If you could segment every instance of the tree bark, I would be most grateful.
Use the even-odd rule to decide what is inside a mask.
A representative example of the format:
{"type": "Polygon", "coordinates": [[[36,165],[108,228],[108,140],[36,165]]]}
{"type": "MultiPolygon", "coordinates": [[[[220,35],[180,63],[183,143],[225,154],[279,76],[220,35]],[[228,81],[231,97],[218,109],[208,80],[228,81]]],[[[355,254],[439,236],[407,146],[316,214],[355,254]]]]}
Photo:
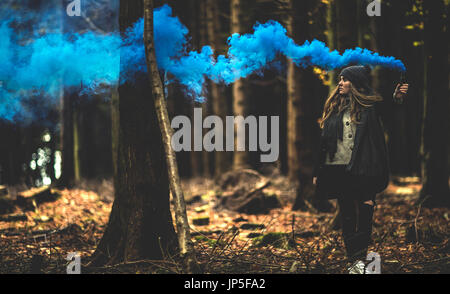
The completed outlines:
{"type": "MultiPolygon", "coordinates": [[[[208,41],[207,13],[206,0],[200,0],[202,1],[197,1],[199,5],[198,11],[199,13],[198,19],[200,24],[199,31],[199,49],[206,45],[211,45],[208,41]]],[[[204,177],[211,177],[212,171],[213,158],[213,154],[205,150],[202,150],[202,160],[203,166],[202,168],[204,177]]],[[[205,99],[201,106],[202,108],[203,117],[211,115],[212,108],[210,99],[205,99]]]]}
{"type": "MultiPolygon", "coordinates": [[[[315,210],[314,206],[318,206],[314,199],[315,187],[312,182],[313,171],[314,167],[314,149],[317,144],[319,137],[319,129],[315,119],[316,109],[316,104],[314,100],[315,87],[317,82],[311,68],[302,69],[296,66],[290,59],[288,62],[287,91],[288,95],[287,112],[288,133],[287,137],[288,143],[288,177],[297,184],[297,194],[293,209],[311,209],[315,210]]],[[[290,12],[288,27],[288,31],[297,43],[303,43],[311,37],[308,28],[308,15],[313,1],[301,1],[289,0],[290,12]]]]}
{"type": "MultiPolygon", "coordinates": [[[[76,86],[70,87],[64,87],[64,81],[65,77],[62,75],[61,104],[61,108],[60,121],[61,125],[60,130],[60,148],[62,155],[61,172],[61,176],[57,184],[60,187],[70,187],[76,183],[78,179],[75,177],[80,175],[76,173],[75,168],[79,167],[78,154],[75,157],[76,148],[74,144],[76,143],[74,130],[78,132],[78,128],[73,124],[76,122],[77,116],[75,112],[77,107],[75,102],[79,99],[78,94],[78,90],[76,86]]],[[[62,33],[69,33],[73,32],[74,23],[74,19],[62,12],[62,33]]]]}
{"type": "MultiPolygon", "coordinates": [[[[217,36],[219,28],[218,4],[216,0],[206,0],[206,19],[207,33],[209,42],[213,47],[215,51],[215,56],[217,57],[220,46],[217,36]]],[[[227,102],[223,92],[218,84],[214,82],[210,82],[210,94],[213,113],[221,118],[225,122],[228,111],[227,102]]],[[[214,151],[214,172],[216,177],[226,172],[229,167],[229,163],[231,160],[230,153],[223,151],[214,151]]],[[[225,142],[225,137],[223,134],[223,142],[225,142]]]]}
{"type": "MultiPolygon", "coordinates": [[[[247,95],[247,89],[248,87],[246,79],[241,78],[234,83],[232,87],[233,99],[233,111],[235,116],[242,116],[245,118],[249,113],[249,103],[247,95]]],[[[242,22],[242,5],[241,0],[231,0],[231,33],[243,33],[242,22]]],[[[236,169],[249,168],[251,164],[250,154],[248,150],[246,151],[237,151],[235,147],[233,162],[233,168],[236,169]]],[[[237,127],[235,124],[234,138],[235,146],[237,146],[237,127]]],[[[248,138],[246,135],[246,142],[248,138]]],[[[245,145],[248,145],[247,141],[245,145]]]]}
{"type": "Polygon", "coordinates": [[[186,206],[179,176],[175,152],[171,146],[171,138],[173,134],[169,118],[161,79],[159,75],[156,59],[153,35],[153,0],[144,0],[144,17],[145,21],[144,34],[144,38],[146,53],[147,68],[152,86],[153,98],[160,129],[162,133],[162,139],[164,147],[168,170],[168,174],[171,190],[175,205],[175,211],[177,231],[180,254],[185,261],[186,271],[189,273],[198,272],[199,270],[195,255],[190,233],[190,229],[187,217],[186,206]]]}
{"type": "Polygon", "coordinates": [[[75,173],[74,164],[75,166],[74,158],[73,115],[73,110],[72,99],[73,93],[71,96],[65,88],[61,97],[60,134],[60,149],[62,154],[61,169],[61,176],[57,184],[61,187],[69,187],[74,184],[75,173]]]}
{"type": "MultiPolygon", "coordinates": [[[[201,32],[202,31],[200,22],[201,18],[201,14],[199,12],[199,1],[187,1],[187,6],[185,9],[189,11],[189,18],[190,28],[192,40],[192,44],[200,51],[201,39],[202,39],[201,32]]],[[[192,140],[192,148],[190,153],[191,159],[191,163],[192,175],[194,178],[201,177],[204,172],[204,159],[203,157],[204,151],[199,150],[197,151],[194,150],[194,140],[192,140]]],[[[204,109],[203,105],[193,99],[192,98],[191,107],[191,120],[194,116],[194,108],[202,108],[203,117],[205,116],[204,109]]],[[[194,126],[191,129],[191,135],[194,139],[194,126]]]]}
{"type": "Polygon", "coordinates": [[[421,157],[422,185],[419,202],[423,202],[427,206],[450,206],[450,200],[447,145],[448,141],[441,136],[448,136],[449,130],[449,121],[448,123],[449,107],[448,99],[449,95],[448,84],[449,68],[447,60],[448,58],[448,43],[442,40],[449,40],[449,32],[446,28],[446,14],[448,14],[448,6],[441,0],[423,2],[424,14],[424,54],[424,86],[422,140],[421,144],[420,153],[421,157]]]}
{"type": "MultiPolygon", "coordinates": [[[[345,49],[352,48],[356,47],[358,40],[358,35],[357,26],[355,25],[353,20],[357,17],[357,8],[358,6],[355,0],[335,0],[334,7],[336,15],[336,24],[335,28],[336,42],[336,49],[343,53],[345,49]]],[[[336,230],[340,228],[340,219],[341,219],[339,206],[337,204],[337,208],[333,218],[330,222],[330,229],[334,229],[336,230]]],[[[331,91],[337,86],[334,83],[334,88],[329,90],[331,91]]]]}
{"type": "MultiPolygon", "coordinates": [[[[336,46],[337,41],[336,38],[336,5],[334,0],[328,3],[327,8],[326,22],[327,24],[327,44],[330,50],[334,50],[337,49],[336,46]]],[[[331,70],[328,72],[330,84],[329,85],[329,95],[335,89],[337,85],[336,74],[336,70],[331,70]]]]}
{"type": "MultiPolygon", "coordinates": [[[[115,189],[115,198],[107,227],[103,236],[92,258],[91,265],[113,264],[143,259],[163,259],[168,255],[176,253],[177,245],[175,232],[170,212],[169,197],[169,185],[164,148],[158,122],[154,101],[148,96],[154,92],[149,83],[148,76],[144,73],[136,76],[135,81],[120,83],[118,100],[114,99],[113,112],[117,117],[113,121],[113,142],[118,143],[113,154],[117,155],[114,181],[115,189]]],[[[142,1],[128,1],[122,0],[120,4],[120,30],[123,35],[125,30],[143,15],[144,7],[142,1]]]]}
{"type": "Polygon", "coordinates": [[[78,109],[73,109],[73,114],[72,112],[73,118],[73,151],[74,173],[74,182],[78,183],[80,181],[81,177],[81,170],[80,149],[80,131],[79,118],[79,113],[78,109]]]}

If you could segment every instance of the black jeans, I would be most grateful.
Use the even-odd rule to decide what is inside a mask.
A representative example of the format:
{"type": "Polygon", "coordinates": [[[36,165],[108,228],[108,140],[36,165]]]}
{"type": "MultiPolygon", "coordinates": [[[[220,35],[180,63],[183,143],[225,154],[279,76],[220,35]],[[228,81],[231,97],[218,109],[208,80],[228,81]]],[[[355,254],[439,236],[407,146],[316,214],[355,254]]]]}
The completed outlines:
{"type": "Polygon", "coordinates": [[[357,260],[364,260],[366,259],[368,247],[371,241],[372,225],[373,216],[375,201],[373,201],[373,205],[365,204],[364,200],[360,200],[350,197],[338,197],[338,202],[341,213],[342,231],[348,259],[352,261],[357,260]]]}

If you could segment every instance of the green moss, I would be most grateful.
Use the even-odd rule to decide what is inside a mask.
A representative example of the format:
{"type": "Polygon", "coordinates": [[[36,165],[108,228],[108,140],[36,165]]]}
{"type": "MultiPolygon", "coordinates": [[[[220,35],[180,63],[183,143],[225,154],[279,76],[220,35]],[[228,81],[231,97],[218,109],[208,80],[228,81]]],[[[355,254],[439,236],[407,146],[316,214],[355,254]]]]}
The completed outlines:
{"type": "Polygon", "coordinates": [[[256,237],[253,241],[253,245],[257,247],[262,247],[270,245],[275,247],[277,248],[288,249],[292,249],[294,248],[294,244],[290,235],[286,233],[276,232],[271,232],[258,237],[256,237]]]}
{"type": "MultiPolygon", "coordinates": [[[[208,237],[201,235],[197,235],[199,236],[195,236],[195,240],[196,240],[200,242],[205,242],[211,247],[215,246],[217,244],[217,240],[208,238],[208,237]]],[[[223,241],[219,241],[218,245],[220,245],[224,246],[225,244],[225,242],[223,241]]]]}

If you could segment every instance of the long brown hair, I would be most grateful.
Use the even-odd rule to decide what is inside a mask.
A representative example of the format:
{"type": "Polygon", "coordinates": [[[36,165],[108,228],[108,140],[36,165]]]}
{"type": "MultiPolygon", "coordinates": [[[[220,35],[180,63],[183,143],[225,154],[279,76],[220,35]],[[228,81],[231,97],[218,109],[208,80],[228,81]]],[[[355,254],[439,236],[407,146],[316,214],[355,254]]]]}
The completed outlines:
{"type": "MultiPolygon", "coordinates": [[[[350,101],[350,113],[351,121],[359,125],[361,117],[361,112],[363,107],[372,107],[375,102],[381,101],[384,99],[376,93],[370,95],[366,95],[357,90],[356,88],[351,85],[349,93],[350,101]]],[[[322,114],[322,118],[318,120],[321,129],[323,129],[325,121],[328,119],[336,108],[338,113],[344,110],[346,106],[344,97],[339,94],[339,86],[337,86],[332,92],[325,102],[324,109],[322,114]]]]}

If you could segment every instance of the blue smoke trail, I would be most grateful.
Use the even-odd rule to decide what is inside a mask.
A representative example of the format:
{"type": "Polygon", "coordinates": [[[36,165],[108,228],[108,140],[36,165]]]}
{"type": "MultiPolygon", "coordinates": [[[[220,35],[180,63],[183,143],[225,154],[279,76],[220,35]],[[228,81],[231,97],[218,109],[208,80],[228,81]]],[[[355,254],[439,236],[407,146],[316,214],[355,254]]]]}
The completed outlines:
{"type": "Polygon", "coordinates": [[[366,49],[358,48],[346,50],[342,55],[336,50],[331,52],[324,43],[317,40],[307,41],[300,46],[287,36],[285,28],[277,22],[271,21],[264,24],[258,24],[254,26],[254,34],[233,34],[228,40],[229,47],[227,57],[222,55],[215,60],[213,56],[213,50],[208,46],[203,47],[202,52],[191,52],[187,55],[173,61],[165,69],[175,75],[181,83],[190,87],[198,95],[205,76],[216,82],[232,83],[239,79],[261,70],[274,60],[280,53],[291,59],[295,64],[302,67],[315,66],[328,70],[344,67],[351,64],[381,66],[404,72],[406,69],[403,63],[393,57],[385,57],[366,49]]]}
{"type": "MultiPolygon", "coordinates": [[[[133,82],[137,74],[146,73],[145,52],[143,40],[144,21],[141,19],[128,29],[123,39],[118,32],[107,34],[92,32],[77,34],[64,34],[56,32],[39,35],[25,45],[20,43],[9,25],[12,19],[0,16],[0,65],[0,118],[12,120],[17,113],[23,111],[20,101],[26,98],[30,91],[45,93],[48,98],[56,101],[60,92],[61,82],[66,87],[82,85],[83,91],[95,93],[103,85],[116,85],[121,77],[120,83],[133,82]]],[[[228,38],[229,49],[226,56],[222,55],[215,58],[213,49],[209,46],[204,46],[200,52],[189,50],[188,37],[188,30],[177,17],[172,16],[172,10],[167,4],[154,10],[154,32],[156,57],[160,69],[174,76],[175,80],[186,87],[190,95],[201,102],[204,82],[207,78],[213,81],[229,84],[263,69],[281,54],[293,60],[296,65],[301,67],[316,66],[329,70],[355,64],[381,66],[404,72],[406,69],[402,62],[392,57],[385,57],[363,48],[347,49],[342,55],[336,51],[330,51],[323,42],[316,40],[299,45],[287,36],[286,30],[280,23],[273,21],[255,25],[253,34],[234,34],[228,38]]]]}
{"type": "MultiPolygon", "coordinates": [[[[287,36],[286,30],[280,23],[272,21],[254,26],[254,33],[245,35],[233,34],[228,40],[229,47],[227,56],[221,55],[215,60],[213,49],[209,46],[204,46],[200,52],[187,50],[188,44],[188,30],[176,17],[172,17],[172,11],[170,7],[165,5],[155,11],[155,42],[157,62],[160,69],[173,75],[182,85],[186,86],[192,96],[200,100],[204,83],[206,78],[219,82],[230,84],[253,73],[260,71],[282,54],[293,60],[296,65],[301,67],[316,66],[329,70],[344,67],[351,64],[381,66],[404,72],[406,69],[403,63],[393,57],[385,57],[366,49],[358,48],[346,50],[342,55],[336,50],[331,52],[324,43],[317,40],[307,41],[300,46],[287,36]]],[[[146,72],[145,53],[142,40],[144,21],[141,19],[128,30],[126,40],[127,51],[130,57],[125,63],[128,69],[126,77],[130,78],[137,72],[146,72]]]]}

